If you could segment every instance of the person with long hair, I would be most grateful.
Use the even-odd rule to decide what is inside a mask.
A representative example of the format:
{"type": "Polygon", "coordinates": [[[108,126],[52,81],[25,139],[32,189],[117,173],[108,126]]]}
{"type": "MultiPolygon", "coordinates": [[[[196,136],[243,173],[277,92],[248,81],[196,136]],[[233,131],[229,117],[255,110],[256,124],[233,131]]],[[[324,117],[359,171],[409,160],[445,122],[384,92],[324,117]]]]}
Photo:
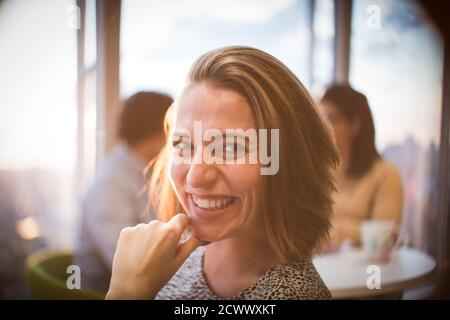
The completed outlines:
{"type": "Polygon", "coordinates": [[[336,173],[337,191],[334,195],[331,241],[326,246],[325,250],[337,250],[345,240],[350,240],[352,244],[357,246],[361,244],[360,229],[361,221],[369,219],[393,220],[398,226],[401,222],[403,202],[402,184],[400,175],[396,167],[380,155],[375,146],[375,128],[367,97],[346,85],[334,85],[329,88],[321,99],[320,106],[326,115],[333,128],[340,159],[340,163],[336,173]]]}

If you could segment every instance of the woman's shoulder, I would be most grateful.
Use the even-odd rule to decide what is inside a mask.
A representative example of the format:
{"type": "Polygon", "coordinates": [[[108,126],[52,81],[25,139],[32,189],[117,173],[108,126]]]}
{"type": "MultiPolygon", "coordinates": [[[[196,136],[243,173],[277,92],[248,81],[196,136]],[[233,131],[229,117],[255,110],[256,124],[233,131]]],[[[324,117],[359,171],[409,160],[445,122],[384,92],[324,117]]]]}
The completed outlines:
{"type": "Polygon", "coordinates": [[[256,283],[241,293],[241,297],[245,299],[272,299],[277,300],[300,299],[330,299],[331,295],[329,291],[311,261],[307,260],[300,262],[291,262],[279,265],[268,270],[264,276],[256,283]]]}
{"type": "Polygon", "coordinates": [[[381,158],[376,161],[374,168],[374,171],[376,175],[376,176],[385,181],[388,180],[401,180],[401,176],[399,171],[397,167],[391,162],[390,161],[383,158],[381,158]]]}

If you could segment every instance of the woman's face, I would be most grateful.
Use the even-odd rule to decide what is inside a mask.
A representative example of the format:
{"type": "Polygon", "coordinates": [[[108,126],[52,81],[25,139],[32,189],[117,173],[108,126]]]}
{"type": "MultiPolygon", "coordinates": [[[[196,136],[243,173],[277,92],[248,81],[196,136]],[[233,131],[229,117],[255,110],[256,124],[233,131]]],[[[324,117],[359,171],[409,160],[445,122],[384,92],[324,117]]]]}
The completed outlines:
{"type": "MultiPolygon", "coordinates": [[[[249,164],[247,160],[243,165],[236,163],[230,164],[206,164],[202,156],[199,141],[194,141],[194,121],[201,121],[203,131],[214,128],[224,133],[226,129],[241,129],[245,130],[256,127],[251,108],[242,96],[230,90],[218,88],[202,83],[192,84],[178,101],[175,127],[173,131],[173,147],[170,165],[170,179],[179,200],[191,220],[192,231],[199,239],[207,241],[216,241],[249,232],[255,225],[257,213],[260,209],[261,200],[262,180],[259,164],[249,164]],[[174,160],[178,152],[191,148],[192,162],[180,164],[174,160]],[[180,139],[180,132],[184,130],[190,133],[191,141],[184,137],[180,139]]],[[[226,145],[227,150],[243,148],[246,140],[237,138],[235,143],[226,145]]],[[[204,150],[209,141],[203,141],[202,145],[204,150]]],[[[245,158],[249,154],[245,150],[245,158]]]]}
{"type": "Polygon", "coordinates": [[[352,146],[355,135],[356,128],[353,122],[348,120],[339,110],[334,104],[327,102],[322,102],[320,105],[322,111],[328,119],[332,126],[335,135],[337,148],[341,152],[348,149],[352,146]]]}

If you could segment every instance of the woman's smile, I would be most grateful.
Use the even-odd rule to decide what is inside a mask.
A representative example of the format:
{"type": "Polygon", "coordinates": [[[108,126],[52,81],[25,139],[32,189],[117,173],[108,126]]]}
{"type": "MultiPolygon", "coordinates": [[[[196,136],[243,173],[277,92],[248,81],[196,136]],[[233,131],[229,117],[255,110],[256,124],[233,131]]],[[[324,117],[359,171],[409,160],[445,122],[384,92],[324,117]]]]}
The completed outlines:
{"type": "Polygon", "coordinates": [[[209,219],[217,217],[226,214],[232,210],[236,209],[236,205],[239,200],[237,197],[231,196],[216,195],[196,194],[186,193],[189,200],[189,210],[188,214],[201,219],[209,219]]]}
{"type": "Polygon", "coordinates": [[[217,210],[226,208],[233,204],[236,199],[235,197],[213,196],[206,196],[190,194],[193,201],[196,206],[202,209],[213,210],[217,210]]]}

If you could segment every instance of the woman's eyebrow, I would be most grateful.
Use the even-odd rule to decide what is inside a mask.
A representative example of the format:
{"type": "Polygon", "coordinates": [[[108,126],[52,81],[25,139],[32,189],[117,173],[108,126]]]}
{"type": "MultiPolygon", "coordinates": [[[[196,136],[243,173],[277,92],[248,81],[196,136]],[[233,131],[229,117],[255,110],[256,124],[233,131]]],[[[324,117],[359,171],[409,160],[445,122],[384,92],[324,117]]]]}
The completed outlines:
{"type": "MultiPolygon", "coordinates": [[[[249,136],[247,134],[243,134],[239,131],[231,131],[228,129],[224,131],[222,131],[220,138],[224,141],[246,140],[245,141],[246,144],[249,144],[250,140],[249,136]]],[[[190,133],[188,130],[184,129],[175,129],[172,135],[172,138],[183,138],[190,139],[191,137],[190,133]]],[[[203,141],[206,142],[208,141],[203,141]]]]}
{"type": "Polygon", "coordinates": [[[173,131],[173,135],[181,135],[181,134],[183,131],[184,130],[176,129],[173,131]]]}
{"type": "MultiPolygon", "coordinates": [[[[242,134],[238,132],[229,132],[227,128],[227,131],[222,131],[222,135],[220,137],[224,140],[222,141],[227,141],[227,138],[230,138],[234,140],[236,138],[244,140],[249,141],[249,137],[246,135],[242,134]]],[[[218,136],[217,134],[216,136],[218,136]]]]}
{"type": "Polygon", "coordinates": [[[185,129],[175,129],[172,134],[173,137],[189,137],[190,135],[189,131],[185,129]]]}
{"type": "Polygon", "coordinates": [[[234,132],[230,133],[231,132],[226,132],[222,134],[224,139],[228,138],[232,138],[232,139],[236,138],[244,140],[247,142],[249,139],[247,135],[244,135],[238,132],[234,132]]]}

